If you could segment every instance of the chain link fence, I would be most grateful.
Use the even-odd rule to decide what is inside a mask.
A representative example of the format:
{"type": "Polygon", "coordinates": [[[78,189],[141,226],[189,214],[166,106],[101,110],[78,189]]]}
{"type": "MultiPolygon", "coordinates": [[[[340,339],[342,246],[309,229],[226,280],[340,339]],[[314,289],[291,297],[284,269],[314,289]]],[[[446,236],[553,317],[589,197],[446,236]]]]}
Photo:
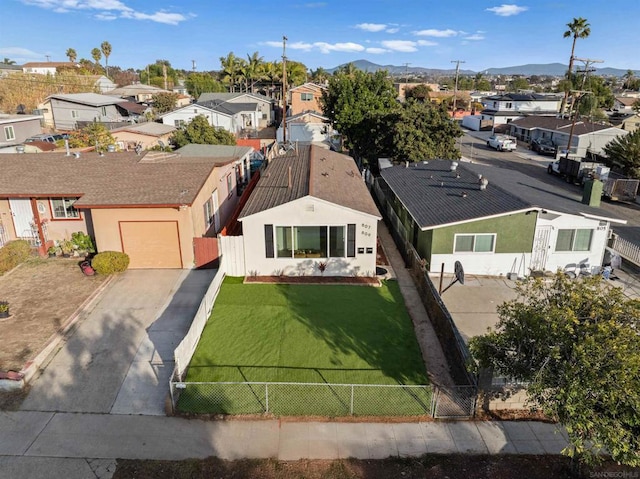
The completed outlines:
{"type": "Polygon", "coordinates": [[[170,383],[172,401],[176,410],[182,413],[209,414],[272,414],[278,416],[291,416],[314,415],[334,417],[355,415],[360,416],[409,416],[432,415],[434,408],[434,387],[424,385],[382,385],[270,382],[246,382],[242,383],[222,382],[175,382],[170,383]]]}

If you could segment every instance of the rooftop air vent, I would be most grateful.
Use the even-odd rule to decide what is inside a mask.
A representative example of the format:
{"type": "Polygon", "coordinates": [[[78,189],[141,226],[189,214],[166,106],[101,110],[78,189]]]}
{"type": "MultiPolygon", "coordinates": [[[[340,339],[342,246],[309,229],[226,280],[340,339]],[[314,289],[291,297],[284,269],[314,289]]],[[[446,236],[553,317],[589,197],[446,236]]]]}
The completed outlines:
{"type": "Polygon", "coordinates": [[[458,166],[458,162],[454,161],[452,161],[450,167],[450,171],[456,171],[458,166]]]}

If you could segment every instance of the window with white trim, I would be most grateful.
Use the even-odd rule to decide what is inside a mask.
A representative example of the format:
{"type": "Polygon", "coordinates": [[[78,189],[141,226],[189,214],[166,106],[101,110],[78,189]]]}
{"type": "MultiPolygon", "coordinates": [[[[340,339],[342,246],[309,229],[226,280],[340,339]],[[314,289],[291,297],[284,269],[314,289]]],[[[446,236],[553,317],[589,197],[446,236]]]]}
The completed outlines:
{"type": "Polygon", "coordinates": [[[281,258],[343,258],[347,256],[355,256],[355,251],[351,255],[348,249],[347,226],[275,226],[275,249],[276,257],[281,258]]]}
{"type": "Polygon", "coordinates": [[[79,210],[75,209],[73,205],[77,200],[78,198],[54,198],[50,199],[51,207],[52,214],[54,219],[72,219],[79,218],[80,216],[79,210]]]}
{"type": "Polygon", "coordinates": [[[593,232],[593,229],[559,229],[557,237],[555,251],[558,252],[585,251],[590,251],[593,232]]]}
{"type": "Polygon", "coordinates": [[[313,101],[314,96],[313,95],[312,93],[301,93],[301,101],[313,101]]]}
{"type": "Polygon", "coordinates": [[[4,129],[5,140],[7,141],[14,140],[15,138],[15,134],[14,129],[12,125],[8,126],[5,126],[4,129]]]}
{"type": "Polygon", "coordinates": [[[71,117],[74,118],[78,118],[79,116],[79,114],[77,110],[71,110],[71,117]]]}
{"type": "Polygon", "coordinates": [[[472,252],[477,253],[481,252],[488,253],[493,253],[495,250],[495,244],[496,234],[456,234],[454,238],[454,253],[470,253],[472,252]]]}
{"type": "Polygon", "coordinates": [[[185,120],[181,119],[178,119],[174,120],[174,126],[178,128],[182,128],[185,127],[185,120]]]}

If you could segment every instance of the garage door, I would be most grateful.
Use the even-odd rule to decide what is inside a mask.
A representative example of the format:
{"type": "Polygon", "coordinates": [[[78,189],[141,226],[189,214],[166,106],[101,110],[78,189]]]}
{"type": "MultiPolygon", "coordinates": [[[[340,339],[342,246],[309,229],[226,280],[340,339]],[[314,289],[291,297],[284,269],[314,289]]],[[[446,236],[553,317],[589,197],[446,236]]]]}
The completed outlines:
{"type": "Polygon", "coordinates": [[[135,222],[123,221],[119,223],[123,251],[130,256],[130,268],[182,268],[182,261],[179,243],[178,223],[174,221],[163,221],[135,222]]]}

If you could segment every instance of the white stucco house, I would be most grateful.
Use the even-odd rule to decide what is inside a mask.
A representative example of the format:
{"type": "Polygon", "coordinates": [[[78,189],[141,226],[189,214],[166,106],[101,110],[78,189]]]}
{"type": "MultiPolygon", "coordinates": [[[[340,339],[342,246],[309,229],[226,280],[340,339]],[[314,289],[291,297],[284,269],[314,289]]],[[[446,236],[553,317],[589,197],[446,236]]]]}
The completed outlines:
{"type": "MultiPolygon", "coordinates": [[[[291,142],[316,143],[326,143],[334,136],[339,133],[332,129],[328,118],[316,112],[309,111],[294,115],[286,118],[287,141],[291,142]]],[[[276,138],[278,142],[284,141],[284,124],[281,123],[276,133],[276,138]]]]}
{"type": "Polygon", "coordinates": [[[209,102],[206,104],[201,104],[197,103],[188,105],[165,114],[160,117],[163,123],[167,125],[171,125],[179,128],[184,126],[193,120],[197,116],[201,115],[205,117],[211,126],[224,129],[234,134],[238,134],[247,129],[253,129],[257,123],[259,111],[257,103],[230,103],[222,104],[215,102],[209,102]]]}
{"type": "Polygon", "coordinates": [[[492,128],[509,123],[515,119],[524,116],[534,115],[541,116],[555,116],[559,111],[562,99],[561,95],[552,94],[522,93],[508,93],[483,97],[481,101],[485,108],[479,114],[475,116],[479,117],[478,121],[482,123],[489,122],[492,128]]]}
{"type": "Polygon", "coordinates": [[[337,276],[374,276],[376,271],[376,252],[377,222],[381,217],[352,158],[314,145],[303,145],[271,160],[239,216],[241,222],[246,274],[304,276],[312,275],[337,276]]]}

